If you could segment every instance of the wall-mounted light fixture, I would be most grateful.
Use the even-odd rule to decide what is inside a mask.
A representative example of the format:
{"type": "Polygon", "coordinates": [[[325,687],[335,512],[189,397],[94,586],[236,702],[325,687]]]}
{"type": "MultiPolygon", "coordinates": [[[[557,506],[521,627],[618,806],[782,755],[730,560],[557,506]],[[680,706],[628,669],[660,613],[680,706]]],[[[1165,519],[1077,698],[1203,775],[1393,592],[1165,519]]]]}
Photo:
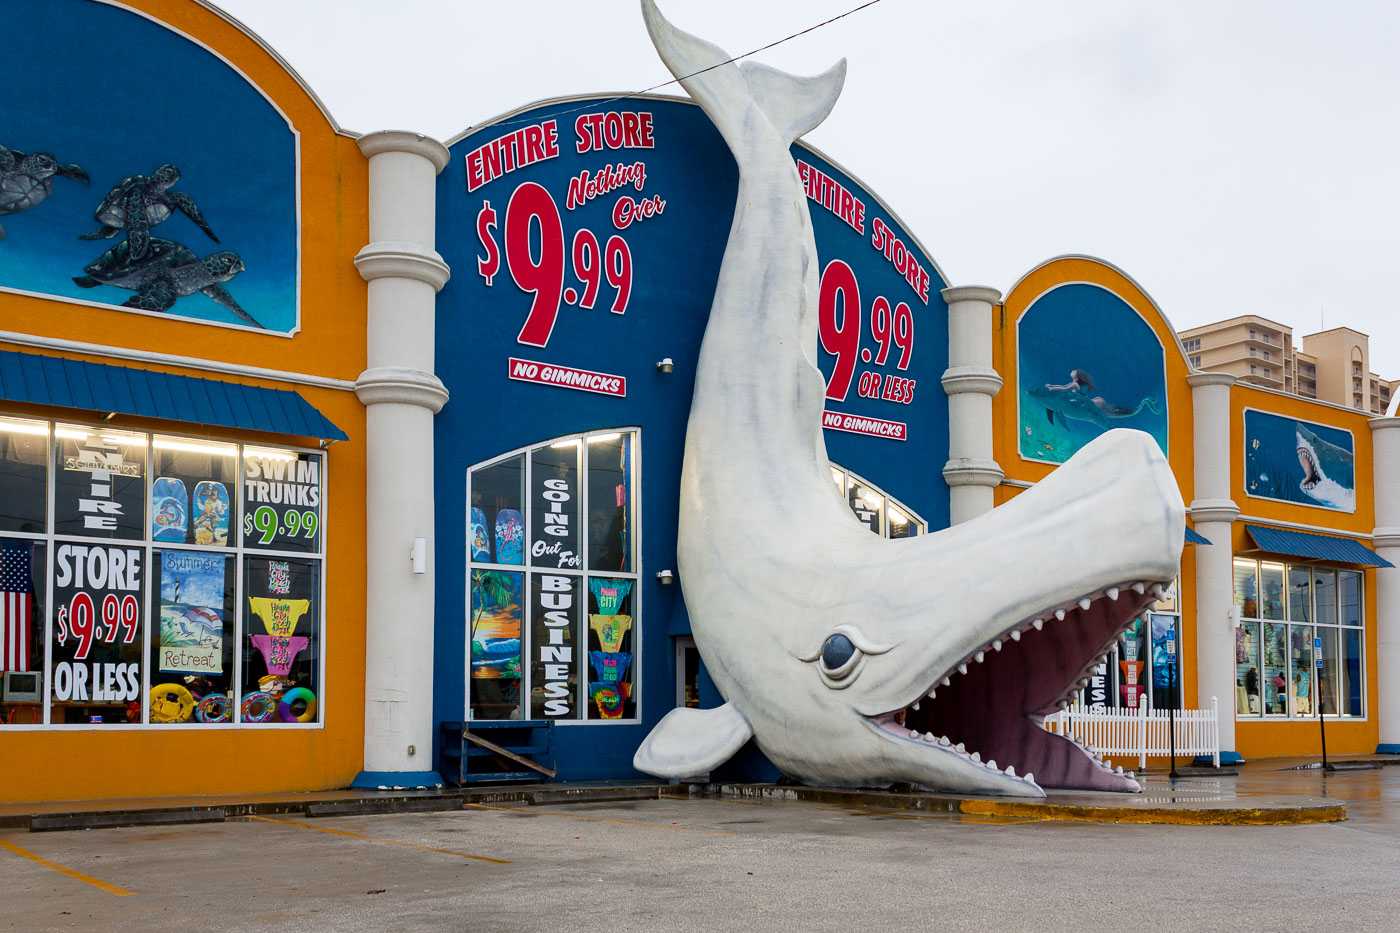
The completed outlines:
{"type": "Polygon", "coordinates": [[[674,368],[674,364],[672,359],[668,357],[658,362],[656,365],[657,370],[664,374],[668,374],[672,372],[674,368]]]}
{"type": "Polygon", "coordinates": [[[673,571],[669,570],[663,570],[656,573],[656,579],[663,585],[669,585],[673,583],[674,579],[673,571]]]}
{"type": "Polygon", "coordinates": [[[425,537],[414,537],[411,552],[412,570],[414,574],[425,574],[427,571],[427,550],[425,537]]]}

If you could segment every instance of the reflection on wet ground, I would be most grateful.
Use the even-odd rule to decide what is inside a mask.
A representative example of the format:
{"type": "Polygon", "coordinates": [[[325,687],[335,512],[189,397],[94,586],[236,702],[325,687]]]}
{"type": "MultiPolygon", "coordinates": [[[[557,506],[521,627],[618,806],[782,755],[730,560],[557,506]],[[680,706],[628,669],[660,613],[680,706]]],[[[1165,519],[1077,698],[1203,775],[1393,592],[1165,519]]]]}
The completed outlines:
{"type": "Polygon", "coordinates": [[[1353,824],[1400,825],[1400,764],[1359,770],[1344,764],[1345,770],[1323,771],[1317,759],[1264,759],[1246,763],[1235,776],[1191,776],[1172,780],[1159,769],[1140,777],[1144,786],[1143,798],[1161,798],[1162,802],[1245,800],[1251,797],[1304,797],[1346,803],[1348,820],[1353,824]]]}

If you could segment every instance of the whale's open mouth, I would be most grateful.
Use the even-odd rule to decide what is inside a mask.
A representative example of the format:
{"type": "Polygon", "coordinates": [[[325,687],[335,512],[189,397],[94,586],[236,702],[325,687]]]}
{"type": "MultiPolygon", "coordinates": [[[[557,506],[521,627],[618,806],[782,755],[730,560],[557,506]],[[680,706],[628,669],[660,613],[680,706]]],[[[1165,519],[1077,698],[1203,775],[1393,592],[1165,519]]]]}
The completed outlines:
{"type": "Polygon", "coordinates": [[[1108,768],[1095,754],[1073,740],[1045,731],[1043,718],[1068,705],[1128,626],[1166,592],[1164,583],[1137,581],[1103,588],[1017,623],[964,659],[909,706],[869,718],[885,733],[952,755],[1036,787],[1118,791],[1140,791],[1132,773],[1108,768]]]}

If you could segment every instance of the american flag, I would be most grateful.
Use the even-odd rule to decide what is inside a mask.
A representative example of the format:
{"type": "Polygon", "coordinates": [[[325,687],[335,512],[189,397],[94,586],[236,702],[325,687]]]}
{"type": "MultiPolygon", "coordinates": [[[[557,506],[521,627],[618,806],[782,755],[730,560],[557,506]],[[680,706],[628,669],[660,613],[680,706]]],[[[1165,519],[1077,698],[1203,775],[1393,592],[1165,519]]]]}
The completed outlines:
{"type": "Polygon", "coordinates": [[[25,671],[29,669],[30,640],[32,636],[33,594],[30,548],[26,547],[15,549],[7,548],[0,552],[0,671],[25,671]]]}

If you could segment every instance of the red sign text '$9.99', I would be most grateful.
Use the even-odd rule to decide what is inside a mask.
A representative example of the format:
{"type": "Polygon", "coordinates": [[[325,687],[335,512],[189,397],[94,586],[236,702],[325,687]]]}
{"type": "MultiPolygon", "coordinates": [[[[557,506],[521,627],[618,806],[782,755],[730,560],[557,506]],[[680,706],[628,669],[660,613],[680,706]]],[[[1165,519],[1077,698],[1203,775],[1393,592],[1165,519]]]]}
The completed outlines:
{"type": "MultiPolygon", "coordinates": [[[[826,398],[844,402],[852,383],[857,361],[882,366],[893,358],[899,371],[907,370],[911,362],[914,343],[914,317],[910,306],[902,301],[892,308],[888,299],[882,296],[876,297],[871,305],[870,327],[878,349],[873,355],[870,348],[861,349],[863,311],[858,283],[851,267],[841,260],[832,260],[825,268],[821,277],[819,300],[819,324],[820,344],[824,351],[837,357],[826,391],[826,398]],[[893,347],[900,351],[896,360],[891,353],[893,347]]],[[[914,381],[886,373],[882,379],[880,372],[866,371],[861,374],[857,389],[858,395],[909,404],[913,396],[914,381]]]]}
{"type": "Polygon", "coordinates": [[[139,627],[139,605],[136,597],[130,594],[119,596],[109,593],[102,598],[100,617],[93,597],[86,592],[77,592],[66,606],[60,607],[57,614],[59,644],[65,646],[70,635],[78,641],[74,656],[75,661],[87,659],[94,641],[116,642],[119,633],[123,644],[132,644],[139,627]]]}
{"type": "MultiPolygon", "coordinates": [[[[503,229],[505,244],[504,264],[518,288],[533,295],[530,310],[516,340],[522,344],[545,348],[552,332],[562,300],[589,310],[594,307],[601,290],[603,276],[615,291],[610,311],[625,314],[632,286],[632,256],[624,238],[612,234],[601,249],[595,233],[583,227],[574,234],[569,257],[573,272],[582,287],[581,293],[571,286],[565,289],[566,258],[564,233],[559,209],[549,191],[532,181],[516,187],[506,208],[503,229]],[[538,260],[532,248],[532,231],[538,228],[538,260]]],[[[499,216],[488,200],[484,201],[475,226],[486,256],[478,258],[478,271],[489,287],[501,266],[502,256],[493,232],[499,216]]]]}

